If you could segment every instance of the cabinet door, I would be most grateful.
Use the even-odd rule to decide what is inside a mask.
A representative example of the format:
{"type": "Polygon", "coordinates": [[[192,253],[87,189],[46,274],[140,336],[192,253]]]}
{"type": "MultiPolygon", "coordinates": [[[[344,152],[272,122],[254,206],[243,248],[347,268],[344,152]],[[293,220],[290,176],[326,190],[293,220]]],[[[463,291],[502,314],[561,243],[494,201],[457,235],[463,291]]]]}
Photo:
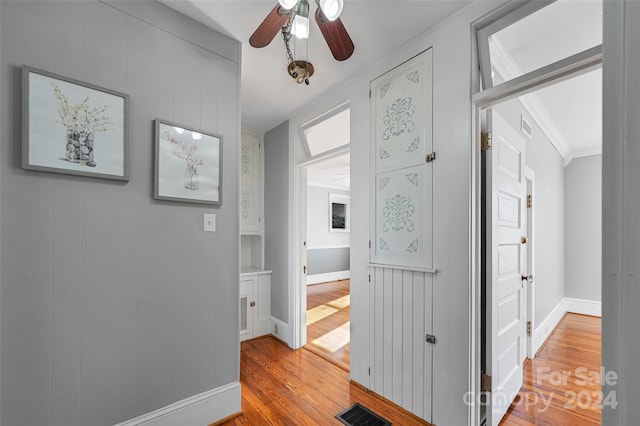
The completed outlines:
{"type": "Polygon", "coordinates": [[[241,232],[246,233],[254,233],[260,232],[260,140],[258,136],[243,130],[241,145],[241,171],[240,212],[240,224],[241,232]]]}
{"type": "Polygon", "coordinates": [[[241,341],[253,338],[254,336],[254,327],[252,303],[255,303],[253,293],[255,284],[253,276],[245,279],[240,279],[240,298],[239,302],[240,304],[239,308],[240,314],[240,339],[241,341]]]}
{"type": "Polygon", "coordinates": [[[257,305],[254,310],[254,337],[265,335],[271,333],[272,329],[272,325],[270,309],[271,305],[271,274],[260,274],[257,277],[254,293],[257,303],[257,305]]]}

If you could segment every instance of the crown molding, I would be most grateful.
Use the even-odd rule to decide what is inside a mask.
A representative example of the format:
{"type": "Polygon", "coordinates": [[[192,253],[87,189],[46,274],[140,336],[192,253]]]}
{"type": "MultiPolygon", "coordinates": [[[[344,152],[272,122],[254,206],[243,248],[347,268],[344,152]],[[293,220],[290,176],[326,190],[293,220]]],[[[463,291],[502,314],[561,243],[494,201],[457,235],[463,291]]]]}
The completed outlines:
{"type": "MultiPolygon", "coordinates": [[[[565,166],[574,158],[568,143],[551,118],[537,96],[533,93],[529,93],[518,98],[520,102],[543,132],[557,151],[563,158],[565,166]]],[[[495,34],[490,39],[491,50],[492,54],[491,59],[491,65],[495,72],[505,81],[510,80],[523,74],[521,70],[495,34]]]]}

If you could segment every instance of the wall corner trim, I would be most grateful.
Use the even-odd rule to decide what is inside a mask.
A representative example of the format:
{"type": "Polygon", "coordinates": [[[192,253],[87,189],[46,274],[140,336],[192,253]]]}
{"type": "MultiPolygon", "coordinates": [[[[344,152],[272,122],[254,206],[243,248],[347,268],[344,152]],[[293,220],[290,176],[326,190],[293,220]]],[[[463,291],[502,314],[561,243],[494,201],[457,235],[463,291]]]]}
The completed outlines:
{"type": "Polygon", "coordinates": [[[239,382],[233,382],[228,384],[182,400],[136,418],[120,423],[114,426],[168,426],[180,424],[207,425],[226,418],[241,411],[241,386],[239,382]]]}
{"type": "Polygon", "coordinates": [[[582,299],[567,297],[563,297],[550,313],[535,328],[533,339],[534,353],[537,353],[562,319],[566,313],[575,313],[584,315],[597,316],[601,317],[601,302],[597,301],[582,299]]]}

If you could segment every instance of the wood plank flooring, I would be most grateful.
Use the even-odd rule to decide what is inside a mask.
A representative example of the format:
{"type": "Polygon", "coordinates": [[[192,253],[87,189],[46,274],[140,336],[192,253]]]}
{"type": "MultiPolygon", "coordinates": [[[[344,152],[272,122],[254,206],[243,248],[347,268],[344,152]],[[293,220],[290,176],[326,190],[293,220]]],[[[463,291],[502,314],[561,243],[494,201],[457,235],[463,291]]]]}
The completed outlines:
{"type": "Polygon", "coordinates": [[[350,311],[349,280],[336,281],[307,286],[307,343],[306,348],[335,363],[344,369],[349,370],[350,354],[350,311]]]}
{"type": "Polygon", "coordinates": [[[601,318],[569,313],[564,317],[534,360],[526,360],[524,374],[524,384],[518,396],[501,422],[502,426],[579,425],[600,425],[601,410],[599,406],[602,402],[600,379],[601,353],[601,318]]]}
{"type": "MultiPolygon", "coordinates": [[[[276,425],[341,425],[334,416],[357,401],[397,425],[429,425],[427,423],[392,403],[350,382],[348,372],[305,349],[292,350],[273,336],[242,342],[241,353],[242,415],[222,423],[226,426],[251,425],[265,426],[276,425]]],[[[601,320],[599,318],[567,313],[534,360],[528,360],[525,366],[525,382],[519,394],[501,423],[504,426],[543,426],[600,425],[600,364],[601,320]]]]}
{"type": "Polygon", "coordinates": [[[388,401],[349,382],[349,373],[305,349],[293,350],[273,337],[266,337],[242,342],[241,353],[242,415],[221,424],[227,426],[250,425],[266,426],[273,425],[342,425],[334,416],[358,402],[390,421],[395,425],[429,425],[427,423],[388,401]]]}

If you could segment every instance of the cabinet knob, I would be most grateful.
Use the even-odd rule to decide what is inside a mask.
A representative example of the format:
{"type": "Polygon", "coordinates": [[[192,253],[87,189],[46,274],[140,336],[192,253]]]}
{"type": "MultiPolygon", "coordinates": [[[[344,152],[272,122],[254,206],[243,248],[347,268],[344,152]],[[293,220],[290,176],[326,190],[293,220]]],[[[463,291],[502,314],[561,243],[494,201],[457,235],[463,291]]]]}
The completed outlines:
{"type": "Polygon", "coordinates": [[[250,302],[250,307],[255,307],[256,303],[257,302],[254,301],[250,302]]]}

